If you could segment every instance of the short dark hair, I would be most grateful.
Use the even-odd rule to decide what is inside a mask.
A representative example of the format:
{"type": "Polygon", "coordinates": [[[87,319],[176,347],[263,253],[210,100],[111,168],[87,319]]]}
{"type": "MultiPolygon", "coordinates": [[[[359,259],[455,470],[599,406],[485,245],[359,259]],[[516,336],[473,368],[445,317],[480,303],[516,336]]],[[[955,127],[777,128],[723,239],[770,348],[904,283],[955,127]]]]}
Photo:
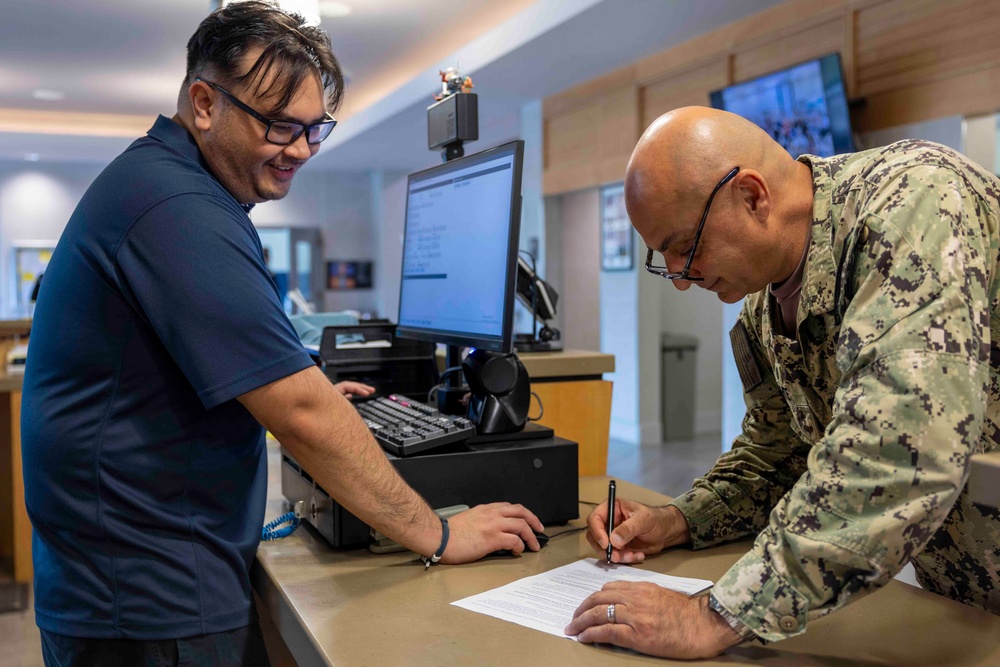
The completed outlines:
{"type": "Polygon", "coordinates": [[[301,84],[309,75],[316,74],[320,76],[326,96],[328,110],[336,110],[340,105],[343,97],[344,81],[342,70],[333,52],[328,34],[320,28],[306,25],[302,15],[282,10],[271,2],[262,0],[246,0],[229,4],[211,13],[200,25],[187,44],[186,86],[207,70],[212,76],[223,79],[220,85],[237,83],[253,89],[254,94],[272,98],[276,101],[271,111],[278,112],[286,107],[301,84]],[[258,46],[264,50],[251,68],[244,74],[237,69],[247,52],[258,46]],[[276,74],[265,90],[261,87],[272,68],[276,74]]]}

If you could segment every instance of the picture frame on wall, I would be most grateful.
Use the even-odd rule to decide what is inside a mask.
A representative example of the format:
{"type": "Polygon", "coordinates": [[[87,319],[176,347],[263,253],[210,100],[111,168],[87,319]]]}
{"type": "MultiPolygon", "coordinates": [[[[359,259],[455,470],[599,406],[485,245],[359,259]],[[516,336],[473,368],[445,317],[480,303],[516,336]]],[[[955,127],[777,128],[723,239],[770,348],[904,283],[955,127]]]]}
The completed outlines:
{"type": "Polygon", "coordinates": [[[373,286],[373,278],[372,261],[353,261],[333,260],[327,262],[327,290],[336,290],[368,289],[373,286]]]}
{"type": "Polygon", "coordinates": [[[625,208],[623,183],[600,187],[601,241],[601,271],[631,271],[634,267],[634,251],[633,230],[625,208]]]}
{"type": "Polygon", "coordinates": [[[32,315],[42,277],[56,245],[56,240],[32,240],[30,241],[15,241],[11,244],[13,251],[13,260],[11,264],[13,271],[13,282],[15,289],[16,310],[22,315],[27,316],[32,315]]]}

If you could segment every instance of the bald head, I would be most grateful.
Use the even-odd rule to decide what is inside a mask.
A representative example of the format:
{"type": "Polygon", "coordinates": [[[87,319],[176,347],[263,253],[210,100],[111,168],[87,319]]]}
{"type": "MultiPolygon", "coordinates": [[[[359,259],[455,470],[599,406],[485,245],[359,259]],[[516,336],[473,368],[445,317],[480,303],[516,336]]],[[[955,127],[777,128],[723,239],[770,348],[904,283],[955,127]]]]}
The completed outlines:
{"type": "Polygon", "coordinates": [[[732,113],[704,107],[684,107],[660,116],[643,134],[633,152],[627,169],[625,183],[626,207],[633,222],[644,239],[650,231],[648,224],[659,216],[648,215],[651,210],[666,211],[690,211],[701,207],[717,182],[735,166],[756,170],[770,183],[778,184],[793,172],[796,164],[787,151],[756,125],[732,113]]]}
{"type": "Polygon", "coordinates": [[[625,178],[625,203],[631,222],[649,248],[661,254],[668,272],[689,277],[671,283],[681,291],[694,284],[716,293],[728,304],[788,278],[798,265],[809,241],[813,204],[813,187],[811,166],[793,159],[785,149],[755,124],[731,113],[703,107],[685,107],[660,116],[642,135],[631,157],[625,178]]]}

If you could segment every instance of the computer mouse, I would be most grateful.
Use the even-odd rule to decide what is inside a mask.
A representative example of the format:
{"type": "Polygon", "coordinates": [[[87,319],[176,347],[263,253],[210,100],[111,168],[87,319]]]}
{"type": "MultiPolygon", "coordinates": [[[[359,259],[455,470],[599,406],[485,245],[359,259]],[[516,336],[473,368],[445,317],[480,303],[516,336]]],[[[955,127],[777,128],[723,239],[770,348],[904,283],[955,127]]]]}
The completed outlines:
{"type": "MultiPolygon", "coordinates": [[[[515,555],[510,549],[501,549],[488,554],[483,558],[504,557],[510,557],[515,555]]],[[[536,531],[533,531],[536,538],[539,544],[539,549],[544,548],[547,544],[550,538],[544,533],[536,531]]],[[[529,553],[532,551],[526,546],[524,553],[529,553]]]]}

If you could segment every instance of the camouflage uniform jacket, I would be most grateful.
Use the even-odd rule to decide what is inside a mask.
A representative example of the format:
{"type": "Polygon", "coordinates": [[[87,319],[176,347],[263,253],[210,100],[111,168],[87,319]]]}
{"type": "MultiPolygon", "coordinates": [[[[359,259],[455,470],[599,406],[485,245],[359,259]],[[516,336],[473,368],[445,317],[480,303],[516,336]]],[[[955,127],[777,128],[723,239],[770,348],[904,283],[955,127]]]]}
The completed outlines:
{"type": "Polygon", "coordinates": [[[814,192],[813,220],[793,340],[780,334],[780,312],[767,290],[748,297],[731,335],[747,406],[741,435],[710,471],[674,503],[686,516],[694,549],[757,534],[754,547],[718,581],[714,592],[721,604],[767,641],[803,633],[808,622],[885,585],[910,560],[924,589],[1000,614],[1000,513],[972,505],[966,487],[970,455],[996,449],[1000,433],[1000,181],[951,150],[929,142],[909,140],[875,150],[827,159],[805,156],[799,159],[812,168],[814,192]]]}

